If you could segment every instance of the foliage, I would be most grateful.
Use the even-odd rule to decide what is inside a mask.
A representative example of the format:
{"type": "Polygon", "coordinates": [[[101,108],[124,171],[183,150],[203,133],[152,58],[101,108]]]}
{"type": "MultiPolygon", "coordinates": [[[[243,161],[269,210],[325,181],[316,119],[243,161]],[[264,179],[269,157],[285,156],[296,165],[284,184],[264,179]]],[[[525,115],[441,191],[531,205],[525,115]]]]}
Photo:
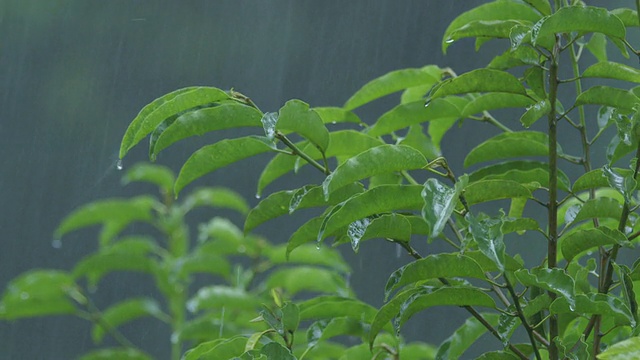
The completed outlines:
{"type": "MultiPolygon", "coordinates": [[[[98,257],[113,250],[115,236],[132,220],[153,222],[153,215],[164,217],[160,227],[169,237],[166,255],[152,264],[172,263],[188,254],[183,227],[181,208],[190,203],[188,195],[180,206],[169,200],[183,194],[192,182],[238,161],[261,154],[271,154],[258,181],[258,195],[307,164],[320,171],[316,183],[270,193],[247,214],[243,234],[231,231],[242,243],[269,245],[250,234],[258,225],[305,208],[318,208],[321,215],[309,219],[292,234],[278,258],[282,261],[307,253],[304,264],[292,270],[275,270],[256,293],[264,296],[270,291],[273,304],[262,308],[254,324],[240,321],[256,303],[239,301],[234,291],[251,291],[246,282],[230,288],[204,287],[187,303],[183,290],[189,274],[167,271],[171,267],[135,262],[137,271],[151,272],[175,311],[184,305],[199,312],[208,306],[247,305],[237,313],[237,326],[251,330],[251,336],[239,328],[230,334],[201,336],[184,359],[419,358],[460,358],[485,332],[497,339],[495,350],[482,355],[482,359],[628,358],[638,351],[638,321],[637,290],[640,262],[625,263],[619,259],[639,235],[637,177],[640,166],[640,89],[629,86],[640,82],[640,70],[608,59],[640,55],[626,39],[627,30],[639,26],[638,9],[607,9],[569,0],[494,0],[461,14],[446,29],[442,44],[443,52],[456,41],[472,37],[478,50],[489,40],[500,39],[509,46],[485,67],[460,74],[434,65],[393,71],[364,85],[341,107],[312,107],[299,100],[289,100],[276,112],[263,112],[248,96],[211,87],[184,88],[165,95],[143,108],[124,134],[119,158],[149,135],[151,159],[178,141],[217,130],[244,127],[254,134],[221,140],[195,151],[182,167],[176,179],[157,180],[167,195],[164,205],[146,197],[103,202],[80,210],[62,223],[60,233],[99,222],[104,224],[98,257]],[[332,237],[334,244],[350,243],[355,252],[369,239],[380,238],[403,247],[413,260],[390,275],[385,290],[385,303],[379,310],[353,298],[336,274],[345,269],[337,256],[329,262],[333,270],[319,270],[310,262],[329,249],[324,244],[332,237]],[[468,312],[471,317],[432,353],[426,344],[404,344],[400,334],[403,324],[415,314],[435,306],[452,306],[468,312]],[[443,136],[463,121],[481,122],[500,130],[467,153],[463,165],[468,173],[457,176],[442,152],[443,136]],[[400,91],[400,103],[371,122],[356,115],[359,107],[400,91]],[[545,251],[545,257],[532,260],[512,252],[514,240],[545,251]],[[443,240],[452,251],[421,256],[415,247],[443,240]],[[341,335],[361,336],[365,343],[348,349],[326,340],[341,335]],[[295,298],[299,290],[325,290],[334,294],[295,298]],[[518,113],[520,124],[507,120],[518,113]],[[301,334],[300,324],[307,327],[307,337],[301,334]],[[593,149],[607,148],[602,155],[593,149]]],[[[58,272],[33,272],[13,281],[3,300],[5,317],[77,313],[76,306],[90,303],[75,282],[77,275],[58,272]],[[51,308],[30,306],[32,296],[52,303],[51,308]]],[[[126,312],[167,318],[177,331],[183,331],[183,317],[164,313],[148,299],[137,299],[104,312],[100,321],[118,321],[114,313],[126,312]]],[[[103,275],[98,265],[78,269],[90,284],[103,275]]],[[[211,257],[226,255],[236,242],[227,243],[208,253],[211,257]]],[[[252,244],[248,257],[263,256],[252,244]]]]}

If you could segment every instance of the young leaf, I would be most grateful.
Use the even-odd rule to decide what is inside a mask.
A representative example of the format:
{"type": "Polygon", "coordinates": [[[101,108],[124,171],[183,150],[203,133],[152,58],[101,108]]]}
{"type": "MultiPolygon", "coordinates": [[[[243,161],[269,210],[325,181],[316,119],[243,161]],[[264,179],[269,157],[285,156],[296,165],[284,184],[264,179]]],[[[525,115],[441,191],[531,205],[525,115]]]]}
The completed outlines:
{"type": "Polygon", "coordinates": [[[381,97],[391,94],[398,91],[417,86],[433,85],[439,81],[442,75],[442,70],[433,66],[428,66],[418,69],[405,69],[393,71],[373,80],[366,84],[347,100],[343,107],[347,110],[352,110],[381,97]]]}
{"type": "Polygon", "coordinates": [[[446,98],[442,98],[429,102],[426,107],[424,100],[402,104],[395,107],[381,116],[374,125],[367,129],[367,133],[372,136],[381,136],[406,127],[428,121],[434,121],[445,118],[460,118],[460,110],[446,98]]]}
{"type": "Polygon", "coordinates": [[[514,158],[528,156],[548,156],[548,136],[542,132],[524,131],[518,132],[502,133],[487,140],[477,146],[468,153],[464,161],[464,166],[468,167],[477,163],[494,160],[509,158],[514,158]]]}
{"type": "Polygon", "coordinates": [[[102,312],[102,322],[97,323],[93,326],[92,333],[92,338],[95,343],[101,343],[108,329],[103,328],[105,324],[111,328],[116,328],[123,324],[142,317],[150,316],[155,317],[163,321],[167,322],[171,321],[170,317],[162,312],[159,305],[154,299],[144,298],[135,298],[123,301],[111,306],[102,312]]]}
{"type": "Polygon", "coordinates": [[[138,163],[130,168],[122,179],[122,183],[126,185],[132,182],[137,182],[139,181],[151,183],[157,185],[164,193],[171,194],[175,177],[172,171],[168,168],[164,166],[156,165],[145,163],[138,163]]]}
{"type": "Polygon", "coordinates": [[[533,9],[527,5],[513,2],[496,2],[492,2],[481,5],[461,14],[457,18],[452,21],[445,31],[443,38],[442,47],[444,54],[448,46],[453,43],[452,34],[472,22],[477,21],[523,20],[533,23],[539,20],[540,15],[533,9]]]}
{"type": "Polygon", "coordinates": [[[502,273],[505,269],[505,246],[503,240],[503,234],[501,230],[502,224],[502,219],[490,219],[490,218],[479,220],[474,217],[470,212],[465,217],[469,224],[469,232],[472,236],[481,252],[494,262],[500,271],[502,273]]]}
{"type": "Polygon", "coordinates": [[[450,217],[454,210],[458,200],[458,196],[461,194],[462,190],[466,183],[459,181],[453,189],[441,183],[436,178],[431,178],[426,181],[422,190],[421,195],[424,201],[424,205],[422,209],[422,216],[430,228],[430,238],[435,238],[442,232],[447,221],[450,217]]]}
{"type": "MultiPolygon", "coordinates": [[[[487,332],[487,328],[476,319],[477,318],[470,317],[458,328],[453,333],[453,334],[440,344],[435,359],[439,360],[452,359],[457,359],[483,335],[487,332]]],[[[495,327],[497,326],[499,317],[497,314],[486,314],[480,314],[488,323],[495,327]]]]}
{"type": "Polygon", "coordinates": [[[582,77],[587,78],[591,77],[596,78],[604,78],[620,80],[638,83],[640,83],[640,72],[638,69],[622,64],[614,62],[599,62],[589,67],[583,72],[582,77]]]}
{"type": "Polygon", "coordinates": [[[465,118],[485,111],[507,108],[520,108],[534,106],[535,102],[531,97],[519,94],[501,93],[487,93],[476,97],[466,105],[462,112],[461,117],[465,118]]]}
{"type": "Polygon", "coordinates": [[[441,253],[443,254],[430,255],[402,267],[394,272],[389,278],[385,287],[385,302],[393,291],[406,285],[425,280],[449,277],[470,277],[480,279],[486,279],[484,271],[476,261],[466,255],[441,253]]]}
{"type": "Polygon", "coordinates": [[[159,135],[154,143],[150,147],[150,156],[152,159],[163,150],[178,141],[193,136],[200,136],[206,133],[219,130],[243,127],[261,127],[261,115],[259,111],[252,107],[235,103],[228,103],[217,106],[188,112],[176,118],[174,122],[163,131],[159,135]]]}
{"type": "Polygon", "coordinates": [[[107,360],[111,359],[128,360],[151,360],[152,357],[139,350],[132,348],[108,348],[104,349],[99,349],[85,354],[78,359],[81,360],[107,360]]]}
{"type": "Polygon", "coordinates": [[[230,98],[227,93],[219,89],[211,87],[189,87],[172,92],[161,97],[155,100],[143,108],[130,124],[123,137],[120,150],[119,157],[123,158],[131,148],[137,144],[142,139],[150,133],[164,120],[174,115],[201,105],[209,104],[230,98]]]}
{"type": "Polygon", "coordinates": [[[423,201],[419,195],[423,186],[415,185],[382,185],[377,187],[356,195],[345,201],[339,209],[331,214],[327,215],[326,221],[321,228],[318,234],[318,240],[320,241],[328,236],[334,235],[337,230],[348,225],[353,222],[373,215],[398,210],[415,210],[423,207],[423,201]]]}
{"type": "Polygon", "coordinates": [[[453,95],[483,92],[496,92],[527,95],[524,87],[516,77],[507,72],[491,69],[477,69],[445,81],[439,86],[431,96],[431,99],[441,98],[449,95],[453,95]]]}
{"type": "Polygon", "coordinates": [[[555,293],[565,298],[568,302],[570,310],[575,308],[575,287],[574,280],[561,269],[553,268],[554,269],[544,268],[535,268],[530,271],[526,269],[522,269],[514,272],[514,274],[521,283],[526,286],[535,286],[555,293]]]}
{"type": "Polygon", "coordinates": [[[252,136],[239,138],[222,140],[212,145],[205,146],[193,153],[189,159],[184,164],[181,169],[175,184],[174,189],[176,197],[184,187],[195,180],[207,174],[237,161],[259,154],[273,150],[273,146],[266,139],[252,136]]]}
{"type": "Polygon", "coordinates": [[[626,32],[624,25],[620,19],[603,8],[588,6],[566,6],[559,9],[553,14],[544,18],[535,26],[535,30],[532,34],[532,41],[535,45],[537,39],[545,37],[553,34],[577,32],[599,32],[613,38],[624,39],[626,32]]]}
{"type": "Polygon", "coordinates": [[[309,109],[309,105],[299,100],[289,100],[280,110],[275,129],[284,132],[295,132],[308,140],[317,146],[320,150],[324,152],[329,144],[329,133],[319,115],[312,110],[309,109]]]}
{"type": "Polygon", "coordinates": [[[324,181],[322,185],[325,199],[329,199],[331,194],[338,189],[359,180],[380,174],[410,170],[420,169],[427,165],[427,161],[419,151],[411,147],[400,145],[381,145],[367,150],[351,158],[337,167],[324,181]]]}
{"type": "Polygon", "coordinates": [[[622,245],[627,241],[626,236],[619,231],[602,226],[594,229],[581,229],[563,236],[559,241],[562,254],[568,262],[572,261],[576,256],[587,250],[602,246],[611,245],[622,245]]]}
{"type": "Polygon", "coordinates": [[[632,111],[634,106],[638,103],[640,103],[640,99],[631,91],[611,87],[602,85],[598,85],[590,88],[581,93],[576,99],[576,106],[591,104],[603,105],[616,108],[625,111],[632,111]]]}
{"type": "Polygon", "coordinates": [[[532,125],[538,120],[544,116],[548,114],[551,108],[549,103],[547,99],[541,101],[536,103],[531,106],[527,107],[527,109],[520,119],[520,123],[521,122],[525,128],[528,128],[532,125]]]}
{"type": "Polygon", "coordinates": [[[76,308],[72,299],[81,302],[86,301],[70,275],[65,272],[54,270],[32,270],[11,280],[8,284],[0,302],[0,319],[9,320],[39,316],[71,314],[76,313],[76,308]]]}

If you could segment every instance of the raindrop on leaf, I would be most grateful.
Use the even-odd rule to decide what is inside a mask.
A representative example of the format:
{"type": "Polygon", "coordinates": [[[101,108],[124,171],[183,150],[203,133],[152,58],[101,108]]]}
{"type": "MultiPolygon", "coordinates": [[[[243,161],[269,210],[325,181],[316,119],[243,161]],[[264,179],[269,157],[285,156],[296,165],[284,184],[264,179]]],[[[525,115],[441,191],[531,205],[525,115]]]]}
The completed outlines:
{"type": "Polygon", "coordinates": [[[122,170],[123,168],[123,164],[122,159],[118,159],[116,163],[116,166],[117,170],[122,170]]]}

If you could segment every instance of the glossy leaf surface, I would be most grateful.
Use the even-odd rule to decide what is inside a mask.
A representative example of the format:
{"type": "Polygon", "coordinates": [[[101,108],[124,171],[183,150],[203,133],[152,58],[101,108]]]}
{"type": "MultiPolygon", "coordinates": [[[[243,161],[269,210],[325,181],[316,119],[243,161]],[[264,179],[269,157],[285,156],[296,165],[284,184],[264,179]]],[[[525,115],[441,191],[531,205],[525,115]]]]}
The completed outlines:
{"type": "Polygon", "coordinates": [[[409,126],[427,121],[438,121],[439,119],[460,118],[460,111],[455,105],[445,98],[441,98],[430,102],[425,107],[425,102],[422,100],[399,105],[382,115],[373,126],[368,129],[367,133],[372,136],[380,136],[409,126]]]}
{"type": "Polygon", "coordinates": [[[551,34],[577,32],[598,32],[614,38],[624,38],[626,33],[624,25],[620,19],[603,8],[588,6],[567,6],[559,9],[553,14],[545,18],[538,24],[535,24],[537,28],[532,37],[534,44],[536,39],[551,35],[551,34]]]}
{"type": "Polygon", "coordinates": [[[324,124],[320,116],[314,111],[309,109],[309,105],[299,100],[290,100],[280,109],[278,119],[276,125],[277,130],[285,132],[294,132],[302,136],[317,146],[324,151],[327,147],[329,143],[329,133],[324,124]]]}
{"type": "MultiPolygon", "coordinates": [[[[547,163],[534,161],[520,160],[516,160],[498,163],[494,165],[490,165],[479,169],[469,174],[469,181],[472,183],[482,180],[510,180],[524,185],[535,182],[539,183],[542,187],[548,187],[549,173],[547,163]]],[[[565,191],[569,190],[570,184],[568,176],[560,170],[558,172],[558,184],[559,188],[565,191]]]]}
{"type": "Polygon", "coordinates": [[[525,157],[526,156],[548,156],[548,138],[546,134],[540,132],[524,131],[519,132],[503,133],[493,137],[485,141],[470,151],[465,158],[464,165],[466,167],[482,162],[501,159],[525,157]]]}
{"type": "MultiPolygon", "coordinates": [[[[461,326],[454,331],[450,337],[440,344],[435,359],[439,360],[450,359],[458,359],[470,347],[475,343],[478,338],[487,332],[486,327],[480,323],[476,318],[468,318],[461,326]]],[[[497,326],[499,316],[495,314],[482,314],[483,318],[490,324],[495,327],[497,326]]]]}
{"type": "MultiPolygon", "coordinates": [[[[170,321],[169,316],[163,313],[159,305],[155,300],[147,298],[137,298],[126,300],[116,304],[103,311],[102,316],[102,321],[112,328],[116,328],[123,324],[142,317],[150,316],[155,317],[164,321],[170,321]]],[[[92,338],[95,343],[100,343],[103,339],[108,330],[99,324],[95,324],[92,330],[92,338]]]]}
{"type": "Polygon", "coordinates": [[[640,83],[640,71],[633,67],[619,63],[613,62],[599,62],[589,67],[583,72],[582,76],[586,78],[590,77],[599,78],[605,78],[640,83]]]}
{"type": "Polygon", "coordinates": [[[526,91],[524,87],[516,77],[507,72],[491,69],[477,69],[448,80],[444,81],[431,96],[432,99],[440,98],[446,96],[482,92],[494,92],[526,95],[526,91]]]}
{"type": "Polygon", "coordinates": [[[466,105],[462,112],[461,116],[466,117],[486,111],[508,108],[521,108],[531,106],[535,106],[535,100],[527,96],[519,94],[501,93],[497,92],[495,93],[490,93],[481,95],[476,97],[466,105]]]}
{"type": "Polygon", "coordinates": [[[573,260],[577,255],[588,250],[596,248],[600,246],[612,245],[616,244],[621,245],[627,240],[623,233],[617,230],[609,229],[603,226],[595,229],[582,229],[568,234],[560,240],[560,248],[564,257],[568,261],[573,260]]]}
{"type": "Polygon", "coordinates": [[[462,191],[464,183],[457,183],[455,187],[451,188],[443,184],[434,178],[430,178],[425,183],[421,193],[424,203],[422,210],[422,216],[430,228],[430,238],[434,238],[442,232],[447,221],[453,212],[458,201],[458,197],[462,191]]]}
{"type": "Polygon", "coordinates": [[[591,104],[602,105],[617,108],[626,111],[632,111],[635,104],[640,103],[640,99],[632,92],[630,91],[603,85],[591,87],[579,95],[576,99],[576,105],[584,105],[591,104]]]}
{"type": "Polygon", "coordinates": [[[519,270],[514,273],[517,279],[525,286],[535,286],[545,290],[553,292],[565,298],[568,302],[570,308],[575,308],[575,285],[573,279],[561,269],[536,268],[531,270],[519,270]]]}

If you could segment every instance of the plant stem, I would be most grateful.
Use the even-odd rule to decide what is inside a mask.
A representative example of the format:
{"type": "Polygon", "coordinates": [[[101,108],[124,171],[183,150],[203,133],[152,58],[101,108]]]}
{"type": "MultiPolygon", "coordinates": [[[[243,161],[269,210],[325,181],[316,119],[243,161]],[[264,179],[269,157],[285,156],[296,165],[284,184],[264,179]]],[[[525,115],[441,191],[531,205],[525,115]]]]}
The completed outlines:
{"type": "Polygon", "coordinates": [[[276,132],[275,137],[284,143],[287,147],[291,149],[294,154],[299,156],[326,175],[332,174],[328,167],[323,166],[301,150],[283,134],[279,132],[276,132]]]}
{"type": "Polygon", "coordinates": [[[516,310],[517,314],[529,337],[536,359],[541,360],[541,356],[539,352],[536,340],[534,335],[534,331],[528,322],[522,310],[519,299],[514,289],[507,276],[504,276],[506,286],[513,300],[516,310]]]}
{"type": "MultiPolygon", "coordinates": [[[[549,269],[557,267],[557,242],[558,220],[557,215],[558,179],[557,175],[558,171],[557,162],[558,157],[557,140],[557,131],[556,106],[558,86],[558,63],[560,43],[560,38],[557,36],[550,61],[549,72],[549,94],[550,110],[548,115],[549,149],[549,190],[548,213],[548,240],[547,261],[549,269]]],[[[557,347],[554,340],[559,334],[557,315],[549,315],[549,360],[557,360],[559,356],[557,347]]],[[[552,292],[548,292],[552,302],[556,298],[556,294],[552,292]]]]}

